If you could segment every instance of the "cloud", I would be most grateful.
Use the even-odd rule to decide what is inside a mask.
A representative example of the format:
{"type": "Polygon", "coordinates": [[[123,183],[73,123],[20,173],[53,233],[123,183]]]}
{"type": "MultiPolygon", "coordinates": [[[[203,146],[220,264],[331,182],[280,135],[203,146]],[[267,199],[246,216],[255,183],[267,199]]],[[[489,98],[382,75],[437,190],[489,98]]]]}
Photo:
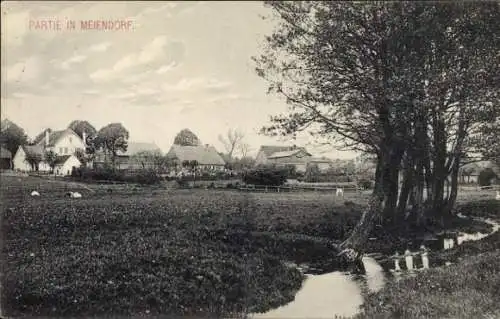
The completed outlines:
{"type": "Polygon", "coordinates": [[[232,84],[231,82],[221,81],[215,78],[195,77],[197,78],[184,78],[180,81],[175,84],[164,84],[162,88],[166,91],[183,91],[199,89],[219,89],[217,90],[225,89],[231,86],[232,84]]]}
{"type": "MultiPolygon", "coordinates": [[[[116,78],[123,74],[123,72],[131,69],[135,69],[146,65],[153,66],[153,64],[164,63],[165,57],[171,61],[169,65],[164,65],[158,73],[159,74],[168,71],[167,67],[170,66],[170,68],[174,67],[178,61],[174,60],[171,55],[169,59],[169,46],[173,44],[174,48],[180,44],[176,41],[170,43],[165,35],[155,37],[150,43],[149,41],[139,52],[127,54],[118,60],[111,68],[98,70],[91,74],[91,78],[95,81],[104,81],[116,78]]],[[[182,50],[180,56],[179,58],[182,58],[183,52],[182,50]]]]}
{"type": "Polygon", "coordinates": [[[179,64],[175,61],[174,61],[169,64],[165,65],[164,65],[157,69],[156,72],[158,74],[163,74],[171,70],[179,64]]]}
{"type": "Polygon", "coordinates": [[[86,60],[89,57],[82,55],[76,55],[61,63],[61,68],[66,70],[69,69],[72,64],[75,64],[80,63],[86,60]]]}
{"type": "Polygon", "coordinates": [[[103,43],[96,44],[91,46],[89,49],[90,52],[104,52],[108,50],[108,48],[113,44],[109,42],[101,42],[103,43]]]}

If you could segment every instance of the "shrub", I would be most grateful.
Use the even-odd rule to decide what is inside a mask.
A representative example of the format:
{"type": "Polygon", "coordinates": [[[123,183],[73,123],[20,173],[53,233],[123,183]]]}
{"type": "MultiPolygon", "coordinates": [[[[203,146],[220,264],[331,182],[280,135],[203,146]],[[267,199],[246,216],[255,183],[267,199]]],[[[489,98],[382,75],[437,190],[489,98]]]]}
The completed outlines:
{"type": "Polygon", "coordinates": [[[360,179],[358,183],[359,187],[361,187],[363,189],[372,189],[374,184],[373,181],[366,179],[360,179]]]}
{"type": "Polygon", "coordinates": [[[489,186],[491,185],[493,180],[497,177],[494,171],[490,168],[486,168],[480,172],[478,178],[478,182],[479,186],[489,186]]]}
{"type": "Polygon", "coordinates": [[[281,186],[286,182],[287,178],[289,172],[288,169],[268,168],[259,168],[254,170],[250,170],[244,173],[243,178],[243,182],[247,184],[259,185],[268,186],[281,186]]]}

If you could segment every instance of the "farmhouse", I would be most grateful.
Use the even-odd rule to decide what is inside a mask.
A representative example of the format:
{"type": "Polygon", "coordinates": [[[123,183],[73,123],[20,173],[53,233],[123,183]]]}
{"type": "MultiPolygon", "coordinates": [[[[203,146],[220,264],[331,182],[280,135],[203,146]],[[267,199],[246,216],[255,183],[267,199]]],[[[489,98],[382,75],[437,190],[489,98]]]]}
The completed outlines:
{"type": "MultiPolygon", "coordinates": [[[[115,164],[116,168],[121,169],[139,169],[143,168],[143,165],[148,166],[152,165],[152,163],[142,163],[136,160],[136,156],[143,152],[154,153],[161,153],[160,149],[157,145],[153,143],[135,142],[128,142],[127,150],[124,152],[119,150],[115,159],[115,164]]],[[[102,150],[97,152],[94,161],[94,166],[102,166],[106,163],[111,164],[112,160],[111,155],[102,150]]]]}
{"type": "Polygon", "coordinates": [[[294,166],[298,172],[304,172],[309,164],[316,164],[320,170],[325,170],[331,167],[332,163],[331,159],[313,157],[305,148],[293,146],[261,146],[256,158],[256,165],[265,165],[288,166],[294,166]]]}
{"type": "Polygon", "coordinates": [[[209,145],[189,146],[184,146],[173,144],[166,156],[167,158],[174,159],[177,165],[181,166],[183,162],[188,161],[195,161],[198,163],[198,167],[202,170],[223,171],[225,167],[225,163],[224,159],[220,156],[215,147],[209,145]]]}
{"type": "Polygon", "coordinates": [[[48,172],[52,169],[44,159],[45,152],[52,151],[59,157],[55,165],[61,169],[55,170],[55,174],[64,175],[71,173],[72,167],[79,167],[81,164],[74,154],[78,149],[85,150],[85,145],[83,139],[72,130],[68,128],[64,130],[54,131],[47,129],[36,137],[32,145],[23,145],[19,147],[13,159],[13,165],[15,170],[26,171],[37,171],[48,172]]]}
{"type": "Polygon", "coordinates": [[[11,169],[12,167],[12,155],[10,151],[3,147],[0,147],[0,169],[11,169]]]}

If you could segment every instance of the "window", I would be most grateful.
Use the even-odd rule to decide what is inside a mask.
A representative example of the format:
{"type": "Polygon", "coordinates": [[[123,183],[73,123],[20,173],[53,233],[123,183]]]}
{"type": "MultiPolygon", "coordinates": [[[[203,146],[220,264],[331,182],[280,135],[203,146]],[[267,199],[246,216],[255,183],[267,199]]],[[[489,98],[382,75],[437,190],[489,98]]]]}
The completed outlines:
{"type": "Polygon", "coordinates": [[[64,154],[68,154],[68,149],[66,146],[64,149],[64,154]]]}
{"type": "Polygon", "coordinates": [[[69,137],[69,142],[72,143],[72,137],[69,137]]]}
{"type": "Polygon", "coordinates": [[[63,152],[63,148],[61,147],[59,147],[59,153],[62,154],[63,152]]]}

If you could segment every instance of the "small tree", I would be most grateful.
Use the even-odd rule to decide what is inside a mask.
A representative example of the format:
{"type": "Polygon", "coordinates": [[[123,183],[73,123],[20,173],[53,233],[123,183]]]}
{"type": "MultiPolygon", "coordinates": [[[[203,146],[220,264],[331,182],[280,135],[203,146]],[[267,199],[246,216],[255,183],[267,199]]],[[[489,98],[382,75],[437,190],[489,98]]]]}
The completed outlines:
{"type": "Polygon", "coordinates": [[[44,153],[44,159],[47,163],[51,169],[51,173],[54,173],[54,171],[57,161],[57,155],[54,151],[50,150],[44,153]]]}
{"type": "Polygon", "coordinates": [[[494,171],[490,168],[486,168],[479,173],[478,180],[478,185],[481,186],[489,186],[491,185],[493,180],[497,177],[494,171]]]}
{"type": "Polygon", "coordinates": [[[37,171],[39,170],[39,164],[42,160],[42,156],[39,154],[31,152],[26,152],[25,157],[25,161],[31,166],[32,170],[37,171]]]}

